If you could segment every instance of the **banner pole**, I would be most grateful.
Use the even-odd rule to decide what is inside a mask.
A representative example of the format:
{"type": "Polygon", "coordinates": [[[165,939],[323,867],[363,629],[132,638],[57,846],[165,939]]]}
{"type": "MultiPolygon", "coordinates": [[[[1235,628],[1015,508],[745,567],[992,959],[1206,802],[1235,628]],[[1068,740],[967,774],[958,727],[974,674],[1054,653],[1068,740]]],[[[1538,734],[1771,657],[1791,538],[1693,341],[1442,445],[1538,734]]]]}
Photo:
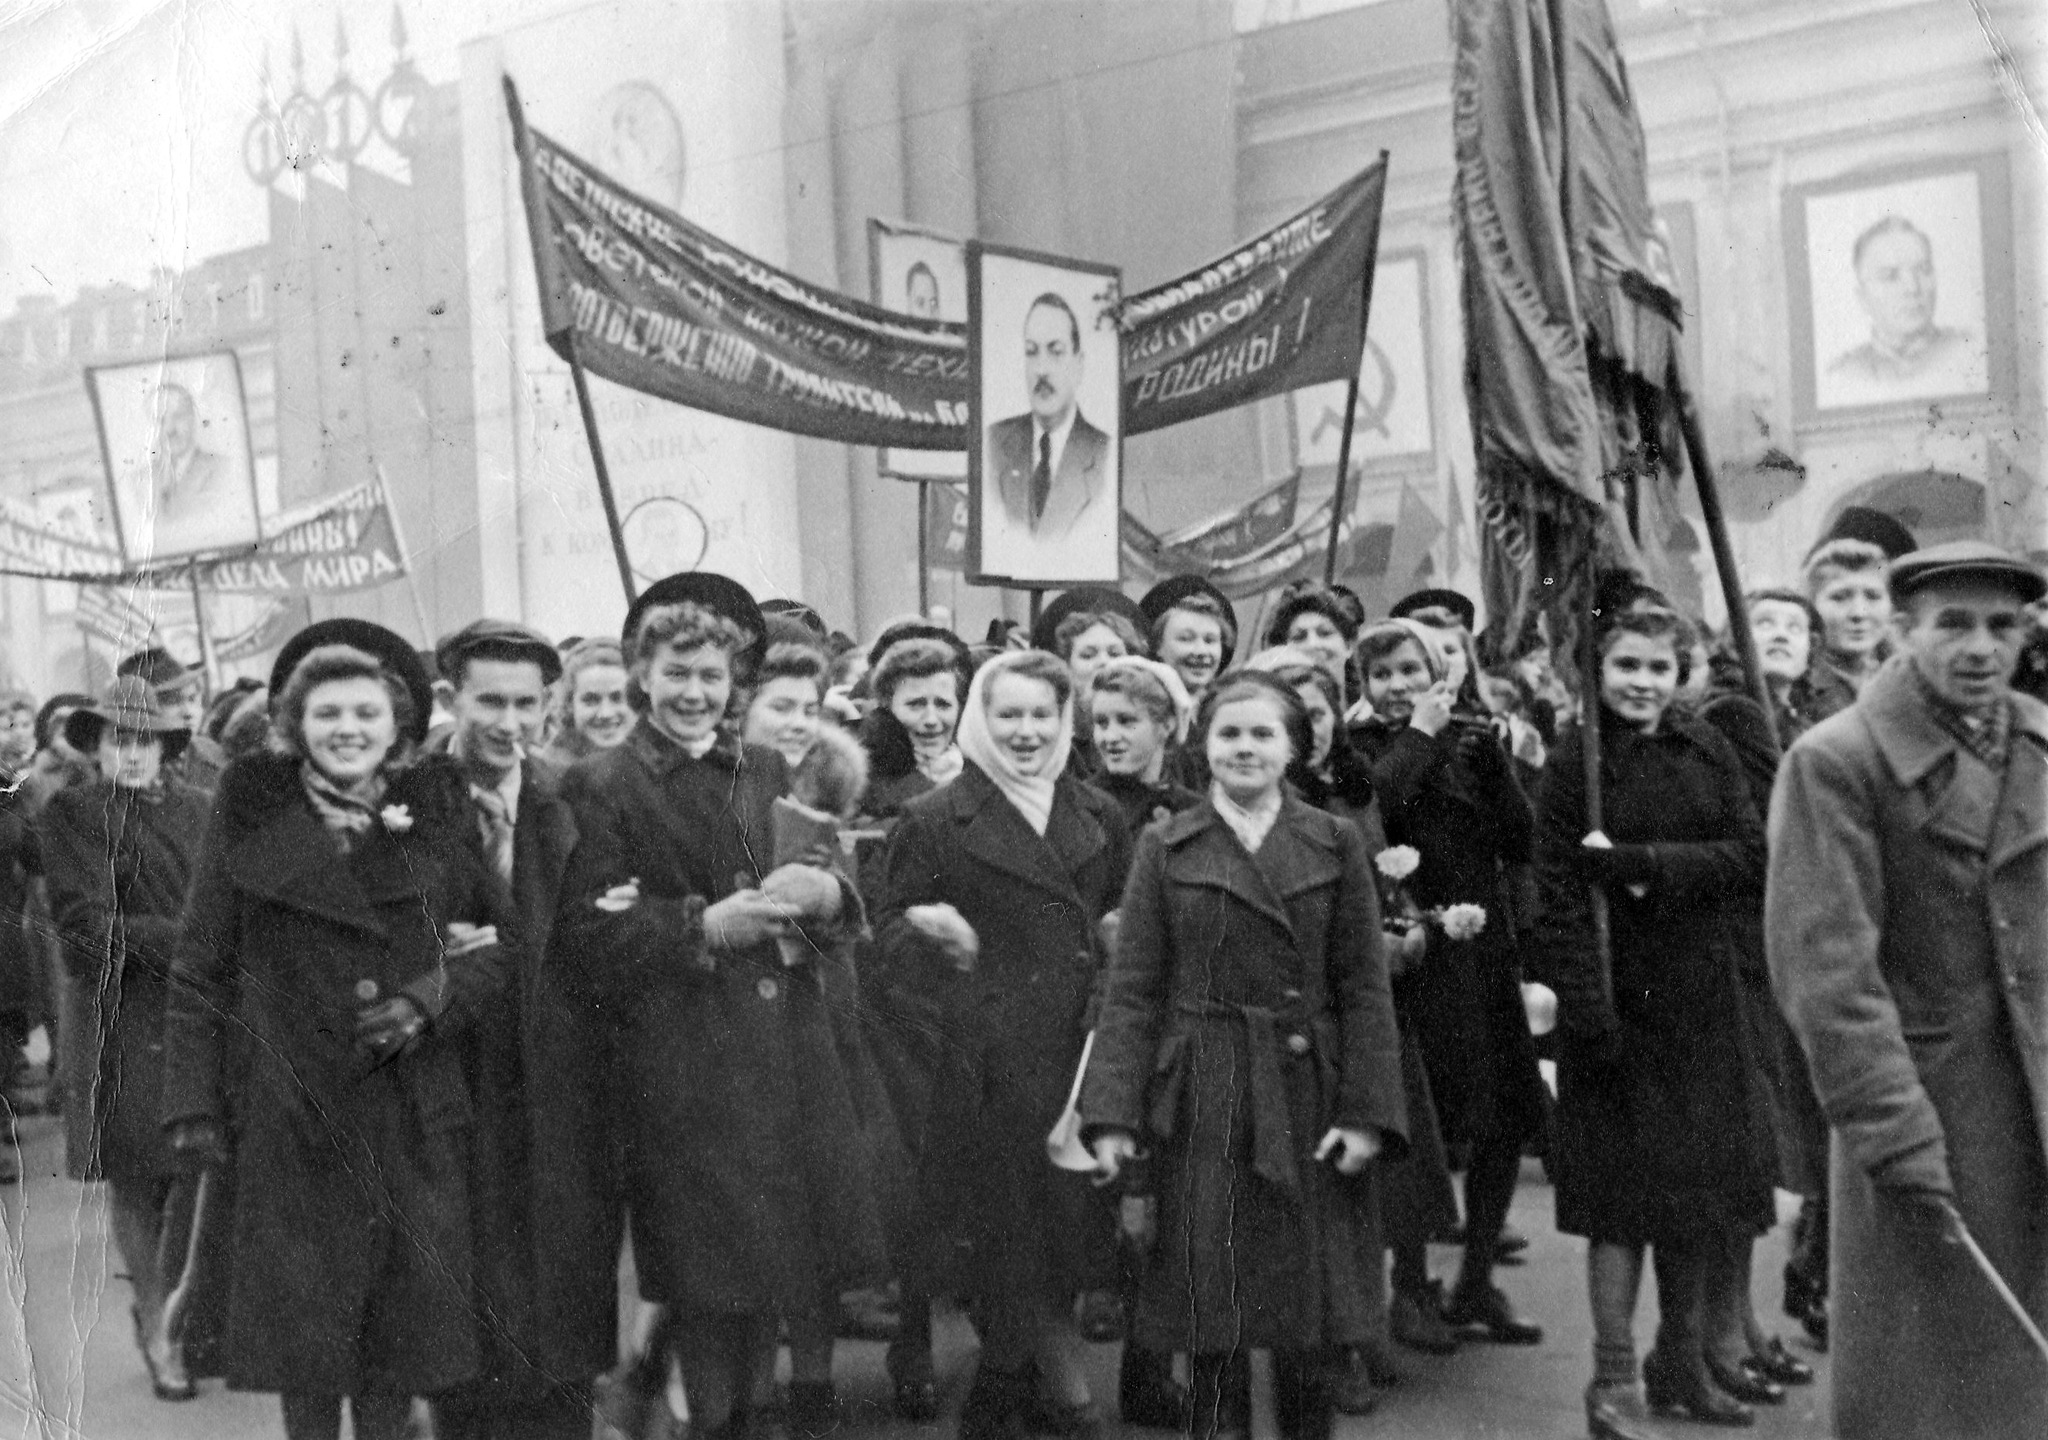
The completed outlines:
{"type": "Polygon", "coordinates": [[[421,595],[415,566],[399,513],[380,462],[372,461],[377,476],[380,495],[392,528],[393,536],[405,574],[413,612],[421,634],[421,646],[426,649],[435,645],[435,639],[421,595]]]}
{"type": "Polygon", "coordinates": [[[1777,712],[1758,660],[1742,588],[1719,494],[1692,395],[1681,379],[1677,389],[1679,420],[1688,465],[1693,474],[1728,617],[1728,629],[1740,660],[1749,693],[1761,709],[1775,744],[1782,749],[1786,738],[1779,733],[1777,712]]]}
{"type": "Polygon", "coordinates": [[[195,563],[187,572],[194,608],[195,622],[200,650],[202,667],[206,676],[209,692],[217,692],[220,682],[219,668],[205,618],[203,593],[199,580],[198,567],[195,563]]]}
{"type": "MultiPolygon", "coordinates": [[[[1597,610],[1598,546],[1588,537],[1586,593],[1578,639],[1581,659],[1581,711],[1580,732],[1582,745],[1584,800],[1588,833],[1604,830],[1604,808],[1601,783],[1601,738],[1600,657],[1594,629],[1597,610]]],[[[1588,881],[1589,913],[1593,932],[1595,959],[1603,1004],[1612,1014],[1613,998],[1611,943],[1611,919],[1605,891],[1595,882],[1588,881]]]]}
{"type": "Polygon", "coordinates": [[[1343,520],[1347,512],[1348,472],[1360,386],[1360,376],[1366,344],[1373,279],[1377,258],[1376,246],[1367,252],[1361,284],[1361,308],[1357,347],[1348,383],[1332,503],[1332,512],[1324,568],[1324,585],[1335,585],[1338,550],[1343,520]]]}
{"type": "Polygon", "coordinates": [[[622,524],[611,482],[595,415],[583,369],[577,355],[575,338],[572,333],[567,339],[571,375],[592,459],[621,584],[628,607],[638,598],[624,538],[622,524]]]}
{"type": "Polygon", "coordinates": [[[931,482],[921,478],[917,481],[919,510],[918,527],[918,610],[920,615],[929,616],[930,609],[929,525],[931,482]]]}

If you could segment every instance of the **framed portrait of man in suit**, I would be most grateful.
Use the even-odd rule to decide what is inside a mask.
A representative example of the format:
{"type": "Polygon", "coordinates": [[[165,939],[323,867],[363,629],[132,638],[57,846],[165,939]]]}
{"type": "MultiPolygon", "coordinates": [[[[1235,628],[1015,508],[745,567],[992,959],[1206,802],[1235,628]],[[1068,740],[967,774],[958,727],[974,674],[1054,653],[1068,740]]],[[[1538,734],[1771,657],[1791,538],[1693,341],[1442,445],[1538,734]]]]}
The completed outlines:
{"type": "Polygon", "coordinates": [[[1113,313],[1120,291],[1119,269],[973,242],[967,247],[970,407],[968,579],[974,583],[1036,589],[1120,580],[1121,468],[1121,351],[1113,313]]]}
{"type": "Polygon", "coordinates": [[[128,564],[145,564],[253,547],[260,538],[258,496],[241,374],[236,353],[225,350],[87,369],[86,378],[96,417],[118,541],[128,564]]]}

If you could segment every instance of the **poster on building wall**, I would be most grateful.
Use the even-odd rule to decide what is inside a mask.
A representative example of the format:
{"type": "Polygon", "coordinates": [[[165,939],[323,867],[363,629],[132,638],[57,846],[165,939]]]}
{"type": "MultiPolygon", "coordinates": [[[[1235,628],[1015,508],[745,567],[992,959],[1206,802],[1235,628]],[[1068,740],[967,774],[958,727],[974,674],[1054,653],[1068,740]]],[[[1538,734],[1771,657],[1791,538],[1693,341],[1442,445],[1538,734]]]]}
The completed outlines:
{"type": "Polygon", "coordinates": [[[967,247],[970,433],[976,440],[969,456],[970,582],[1038,588],[1120,580],[1122,389],[1121,351],[1115,316],[1121,277],[1117,268],[975,243],[967,247]]]}
{"type": "Polygon", "coordinates": [[[84,376],[94,409],[119,544],[125,561],[139,565],[254,546],[259,538],[258,497],[240,365],[232,349],[87,369],[84,376]]]}
{"type": "Polygon", "coordinates": [[[1784,202],[1797,416],[1804,419],[1988,397],[2009,389],[2013,282],[2006,163],[2003,155],[1924,164],[1789,189],[1784,202]]]}
{"type": "MultiPolygon", "coordinates": [[[[913,316],[964,324],[967,318],[966,246],[958,239],[918,227],[870,217],[869,226],[871,298],[878,306],[913,316]]],[[[967,476],[966,450],[902,450],[883,447],[877,455],[880,473],[900,479],[962,481],[967,476]]]]}

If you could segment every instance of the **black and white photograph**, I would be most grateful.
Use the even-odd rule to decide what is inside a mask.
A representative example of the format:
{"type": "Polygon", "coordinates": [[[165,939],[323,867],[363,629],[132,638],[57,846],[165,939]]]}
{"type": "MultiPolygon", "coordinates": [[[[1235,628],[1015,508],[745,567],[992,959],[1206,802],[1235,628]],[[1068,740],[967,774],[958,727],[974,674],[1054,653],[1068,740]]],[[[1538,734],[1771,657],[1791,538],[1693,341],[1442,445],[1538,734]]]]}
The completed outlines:
{"type": "Polygon", "coordinates": [[[1787,256],[1798,255],[1795,294],[1804,300],[1804,316],[1794,314],[1799,391],[1815,413],[1988,397],[2007,355],[2011,264],[2003,165],[1965,162],[1882,179],[1833,182],[1788,194],[1787,256]]]}
{"type": "Polygon", "coordinates": [[[2018,0],[0,0],[0,1440],[1968,1440],[2048,1440],[2048,152],[2048,6],[2018,0]]]}
{"type": "Polygon", "coordinates": [[[977,244],[968,248],[971,435],[970,472],[972,579],[981,584],[1010,582],[1027,588],[1116,581],[1120,575],[1121,459],[1121,357],[1111,313],[1120,283],[1117,269],[977,244]]]}
{"type": "Polygon", "coordinates": [[[240,367],[234,352],[216,352],[123,366],[97,367],[88,372],[122,550],[129,560],[140,563],[255,546],[259,537],[258,500],[240,367]]]}
{"type": "MultiPolygon", "coordinates": [[[[915,316],[964,324],[968,318],[965,244],[962,240],[901,222],[869,218],[871,298],[878,306],[915,316]]],[[[962,482],[968,473],[966,451],[883,449],[878,453],[878,467],[883,474],[905,479],[962,482]]]]}

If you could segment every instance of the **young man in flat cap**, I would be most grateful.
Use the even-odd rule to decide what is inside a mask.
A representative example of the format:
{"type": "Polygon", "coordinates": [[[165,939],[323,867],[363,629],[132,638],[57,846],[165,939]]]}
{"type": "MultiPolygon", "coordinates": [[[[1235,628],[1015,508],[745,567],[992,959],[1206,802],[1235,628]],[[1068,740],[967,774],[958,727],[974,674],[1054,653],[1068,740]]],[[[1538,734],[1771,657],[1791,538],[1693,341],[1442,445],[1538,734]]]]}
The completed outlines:
{"type": "Polygon", "coordinates": [[[603,1079],[602,1049],[582,1038],[575,1015],[541,972],[563,872],[577,835],[573,815],[556,792],[554,771],[533,757],[561,661],[553,643],[523,625],[484,618],[441,640],[434,653],[454,722],[443,742],[467,774],[483,851],[512,893],[521,924],[516,938],[519,978],[462,1037],[476,1118],[470,1193],[484,1371],[479,1381],[433,1401],[438,1440],[587,1440],[591,1429],[591,1380],[611,1362],[617,1255],[586,1255],[574,1220],[587,1187],[602,1184],[603,1165],[584,1152],[597,1127],[590,1087],[603,1079]]]}
{"type": "Polygon", "coordinates": [[[2048,586],[2034,569],[1990,545],[1968,540],[1909,553],[1889,567],[1898,652],[1866,685],[1856,705],[1809,730],[1787,754],[1771,804],[1767,942],[1777,996],[1802,1044],[1833,1135],[1833,1396],[1836,1433],[1848,1440],[1917,1437],[2037,1437],[2048,1434],[2048,1364],[1958,1240],[1957,1215],[2038,1323],[2048,1322],[2048,707],[2010,689],[2026,609],[2048,586]]]}

